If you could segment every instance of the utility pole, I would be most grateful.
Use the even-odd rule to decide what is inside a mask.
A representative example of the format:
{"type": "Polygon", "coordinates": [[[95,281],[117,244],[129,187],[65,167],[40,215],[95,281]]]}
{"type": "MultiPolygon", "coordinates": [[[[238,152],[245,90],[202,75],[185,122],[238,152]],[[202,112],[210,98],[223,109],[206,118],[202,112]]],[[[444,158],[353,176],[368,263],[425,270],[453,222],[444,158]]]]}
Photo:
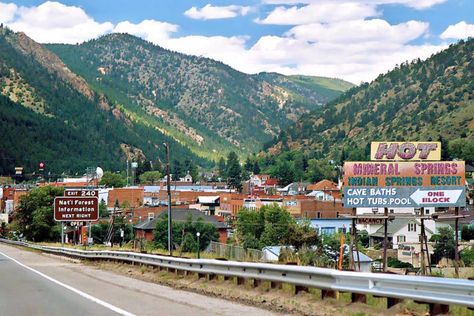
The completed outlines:
{"type": "Polygon", "coordinates": [[[172,222],[171,201],[170,180],[170,158],[169,147],[169,143],[163,143],[166,149],[166,153],[167,163],[166,167],[167,177],[167,181],[168,209],[168,247],[169,255],[172,256],[172,222]]]}

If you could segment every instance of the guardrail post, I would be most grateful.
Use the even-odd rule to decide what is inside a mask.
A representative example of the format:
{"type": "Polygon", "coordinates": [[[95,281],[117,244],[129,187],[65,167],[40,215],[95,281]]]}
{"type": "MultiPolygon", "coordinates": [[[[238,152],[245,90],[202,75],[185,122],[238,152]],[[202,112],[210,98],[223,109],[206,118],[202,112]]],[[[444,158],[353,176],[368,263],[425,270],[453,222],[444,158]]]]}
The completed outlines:
{"type": "Polygon", "coordinates": [[[436,315],[440,315],[449,313],[449,305],[440,304],[430,303],[429,306],[429,315],[433,316],[436,315]]]}
{"type": "Polygon", "coordinates": [[[394,306],[402,302],[402,300],[398,298],[387,297],[387,309],[389,309],[394,306]]]}
{"type": "Polygon", "coordinates": [[[256,287],[254,288],[261,286],[262,282],[262,280],[258,279],[253,279],[253,287],[256,287]]]}
{"type": "Polygon", "coordinates": [[[197,273],[198,277],[198,279],[205,278],[206,278],[206,274],[202,273],[197,273]]]}
{"type": "Polygon", "coordinates": [[[208,280],[211,281],[215,280],[217,279],[217,275],[215,274],[211,274],[213,273],[209,274],[208,275],[208,280]]]}
{"type": "Polygon", "coordinates": [[[355,293],[351,293],[351,299],[352,303],[367,303],[367,298],[365,294],[355,293]]]}
{"type": "Polygon", "coordinates": [[[321,289],[321,297],[322,299],[329,298],[336,298],[337,294],[336,296],[336,291],[331,290],[327,290],[323,289],[322,291],[321,289]]]}
{"type": "Polygon", "coordinates": [[[245,283],[245,278],[241,277],[236,277],[237,286],[238,285],[244,285],[245,283]]]}
{"type": "Polygon", "coordinates": [[[273,289],[281,289],[282,287],[282,283],[280,282],[271,281],[270,283],[270,287],[273,289]]]}
{"type": "Polygon", "coordinates": [[[309,294],[309,288],[305,286],[295,285],[295,291],[294,293],[295,295],[299,293],[300,292],[308,292],[309,294]]]}

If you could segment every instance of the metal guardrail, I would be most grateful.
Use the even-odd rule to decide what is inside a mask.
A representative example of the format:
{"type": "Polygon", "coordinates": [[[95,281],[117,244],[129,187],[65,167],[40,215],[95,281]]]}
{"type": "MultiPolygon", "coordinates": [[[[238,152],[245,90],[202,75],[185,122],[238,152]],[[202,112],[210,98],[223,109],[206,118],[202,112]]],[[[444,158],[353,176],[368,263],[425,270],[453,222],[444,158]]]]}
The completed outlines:
{"type": "Polygon", "coordinates": [[[446,305],[455,304],[474,308],[474,281],[461,279],[415,276],[408,276],[372,273],[340,271],[331,269],[303,266],[293,266],[263,263],[236,262],[204,259],[190,259],[117,251],[87,251],[75,249],[43,246],[22,242],[0,239],[1,242],[37,249],[44,252],[91,260],[101,259],[143,264],[174,270],[178,270],[210,275],[219,275],[292,284],[297,286],[317,288],[323,290],[347,292],[362,294],[371,294],[376,296],[403,299],[410,299],[421,302],[446,305]]]}

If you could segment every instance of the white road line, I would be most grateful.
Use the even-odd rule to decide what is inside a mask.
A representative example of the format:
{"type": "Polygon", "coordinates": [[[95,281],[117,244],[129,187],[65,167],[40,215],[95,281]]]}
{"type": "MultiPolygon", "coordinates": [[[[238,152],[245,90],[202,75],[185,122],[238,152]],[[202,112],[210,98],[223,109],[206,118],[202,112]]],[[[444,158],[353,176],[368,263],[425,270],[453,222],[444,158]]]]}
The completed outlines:
{"type": "Polygon", "coordinates": [[[133,314],[113,305],[108,303],[88,294],[61,282],[47,275],[28,266],[5,254],[0,251],[0,254],[11,260],[21,266],[47,279],[52,282],[57,284],[71,291],[76,293],[85,298],[90,300],[111,310],[121,315],[128,316],[135,316],[133,314]]]}

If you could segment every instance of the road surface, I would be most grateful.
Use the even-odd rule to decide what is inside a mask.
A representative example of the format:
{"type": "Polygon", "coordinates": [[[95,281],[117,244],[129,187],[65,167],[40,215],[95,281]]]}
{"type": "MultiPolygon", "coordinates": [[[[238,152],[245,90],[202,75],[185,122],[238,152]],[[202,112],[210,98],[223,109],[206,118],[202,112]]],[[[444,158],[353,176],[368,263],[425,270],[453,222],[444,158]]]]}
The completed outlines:
{"type": "Polygon", "coordinates": [[[135,279],[107,271],[99,270],[85,265],[3,244],[0,244],[0,314],[20,316],[25,315],[161,315],[197,316],[203,315],[275,315],[274,313],[256,308],[198,294],[174,289],[164,286],[135,279]]]}

